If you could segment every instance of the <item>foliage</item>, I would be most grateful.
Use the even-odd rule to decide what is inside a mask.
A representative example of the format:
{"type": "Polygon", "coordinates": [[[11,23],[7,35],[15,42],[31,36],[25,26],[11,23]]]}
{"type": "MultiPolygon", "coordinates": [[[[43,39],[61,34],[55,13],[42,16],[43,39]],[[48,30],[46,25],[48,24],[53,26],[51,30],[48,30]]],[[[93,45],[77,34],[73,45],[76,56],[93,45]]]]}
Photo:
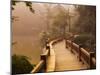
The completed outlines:
{"type": "MultiPolygon", "coordinates": [[[[64,7],[59,4],[55,6],[56,10],[57,10],[56,13],[51,13],[50,9],[51,11],[51,6],[49,5],[44,5],[48,7],[46,7],[47,13],[47,26],[50,27],[46,29],[48,30],[43,32],[41,34],[41,42],[43,47],[46,45],[47,39],[51,40],[58,37],[64,37],[65,33],[65,31],[67,24],[67,18],[68,16],[65,9],[64,8],[64,7]]],[[[53,6],[52,10],[54,8],[53,6]]]]}
{"type": "MultiPolygon", "coordinates": [[[[31,12],[34,13],[35,12],[33,8],[32,7],[32,2],[26,1],[24,1],[24,2],[31,12]]],[[[22,1],[12,0],[12,9],[13,11],[14,9],[13,5],[14,6],[15,6],[17,2],[18,3],[22,1]]]]}
{"type": "Polygon", "coordinates": [[[82,47],[85,48],[93,50],[95,50],[95,37],[93,35],[89,34],[82,34],[80,35],[75,38],[74,37],[74,42],[78,44],[82,44],[82,47]]]}
{"type": "Polygon", "coordinates": [[[58,12],[54,17],[51,30],[51,34],[55,36],[55,37],[59,36],[64,37],[67,24],[67,22],[68,14],[67,14],[65,9],[63,7],[63,5],[62,7],[59,3],[58,6],[57,4],[58,12]]]}
{"type": "Polygon", "coordinates": [[[29,62],[27,57],[26,56],[22,56],[14,55],[12,57],[12,74],[21,74],[30,73],[31,71],[34,67],[31,63],[30,65],[30,62],[29,62]]]}
{"type": "Polygon", "coordinates": [[[45,32],[41,32],[40,36],[41,46],[44,47],[46,46],[49,34],[48,36],[47,32],[43,31],[45,32]]]}
{"type": "MultiPolygon", "coordinates": [[[[32,13],[35,13],[35,11],[32,7],[32,2],[26,1],[24,1],[25,4],[29,9],[32,13]]],[[[11,2],[12,4],[11,9],[14,10],[15,10],[14,5],[15,7],[17,3],[21,2],[22,1],[12,0],[11,2]]],[[[18,18],[20,17],[12,16],[12,23],[14,21],[18,21],[18,18]]]]}
{"type": "Polygon", "coordinates": [[[79,43],[83,44],[84,47],[92,50],[95,50],[96,42],[95,38],[96,40],[96,7],[94,6],[85,6],[80,5],[76,6],[76,11],[78,11],[79,15],[78,21],[75,23],[75,28],[73,28],[77,30],[74,32],[80,33],[78,34],[82,34],[78,37],[76,38],[75,39],[74,41],[79,44],[79,43]]]}
{"type": "Polygon", "coordinates": [[[32,2],[25,1],[26,6],[29,7],[30,10],[33,14],[35,12],[33,8],[32,7],[32,2]]]}
{"type": "Polygon", "coordinates": [[[76,10],[78,11],[80,16],[77,23],[76,22],[76,27],[78,31],[78,32],[83,33],[89,33],[94,35],[95,37],[96,27],[96,7],[94,6],[77,6],[76,10]]]}

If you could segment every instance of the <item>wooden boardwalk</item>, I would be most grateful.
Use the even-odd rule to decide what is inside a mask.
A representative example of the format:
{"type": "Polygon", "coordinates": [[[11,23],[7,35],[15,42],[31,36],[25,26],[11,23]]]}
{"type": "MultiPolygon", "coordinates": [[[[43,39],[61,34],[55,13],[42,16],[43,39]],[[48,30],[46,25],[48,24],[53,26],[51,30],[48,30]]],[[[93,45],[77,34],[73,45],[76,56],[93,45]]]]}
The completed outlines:
{"type": "Polygon", "coordinates": [[[53,47],[55,54],[56,59],[55,62],[56,62],[55,67],[55,71],[63,71],[67,70],[65,71],[72,70],[76,70],[87,69],[87,65],[82,63],[83,62],[79,62],[78,58],[74,55],[76,54],[71,53],[69,49],[65,48],[65,41],[64,40],[54,45],[53,47]]]}

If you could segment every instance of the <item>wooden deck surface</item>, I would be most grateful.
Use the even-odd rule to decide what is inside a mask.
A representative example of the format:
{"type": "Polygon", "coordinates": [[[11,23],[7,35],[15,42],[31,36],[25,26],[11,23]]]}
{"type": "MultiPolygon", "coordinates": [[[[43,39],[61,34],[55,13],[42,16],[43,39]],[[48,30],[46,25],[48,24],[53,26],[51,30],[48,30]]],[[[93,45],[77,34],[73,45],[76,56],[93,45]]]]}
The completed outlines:
{"type": "Polygon", "coordinates": [[[64,71],[67,70],[65,71],[70,70],[76,70],[87,69],[87,65],[82,63],[83,62],[79,62],[78,58],[72,53],[71,53],[69,49],[65,48],[65,41],[64,40],[54,45],[53,47],[55,54],[55,59],[56,57],[55,63],[56,61],[55,66],[55,71],[64,71]]]}
{"type": "Polygon", "coordinates": [[[45,71],[50,72],[56,71],[55,70],[55,54],[53,49],[51,47],[50,53],[50,57],[48,57],[47,66],[47,70],[45,71]]]}

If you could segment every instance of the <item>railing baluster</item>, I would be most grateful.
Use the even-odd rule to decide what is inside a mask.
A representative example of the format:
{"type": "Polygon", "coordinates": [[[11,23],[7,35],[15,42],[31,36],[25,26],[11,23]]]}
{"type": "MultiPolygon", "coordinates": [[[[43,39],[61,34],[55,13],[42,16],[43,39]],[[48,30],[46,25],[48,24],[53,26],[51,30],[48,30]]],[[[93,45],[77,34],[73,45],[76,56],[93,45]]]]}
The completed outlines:
{"type": "Polygon", "coordinates": [[[50,57],[50,47],[48,43],[46,46],[46,50],[48,50],[49,51],[48,54],[50,57]]]}
{"type": "Polygon", "coordinates": [[[73,41],[71,41],[71,51],[73,54],[72,48],[73,50],[73,41]]]}
{"type": "Polygon", "coordinates": [[[66,48],[68,48],[68,44],[66,39],[65,42],[66,48]]]}
{"type": "Polygon", "coordinates": [[[94,69],[94,65],[93,64],[92,59],[94,56],[94,52],[90,52],[90,60],[89,61],[90,69],[94,69]]]}
{"type": "Polygon", "coordinates": [[[47,67],[46,62],[46,55],[41,54],[41,60],[45,61],[44,62],[44,65],[43,68],[45,72],[47,67]]]}
{"type": "Polygon", "coordinates": [[[81,61],[81,47],[83,46],[79,45],[79,61],[81,61]]]}

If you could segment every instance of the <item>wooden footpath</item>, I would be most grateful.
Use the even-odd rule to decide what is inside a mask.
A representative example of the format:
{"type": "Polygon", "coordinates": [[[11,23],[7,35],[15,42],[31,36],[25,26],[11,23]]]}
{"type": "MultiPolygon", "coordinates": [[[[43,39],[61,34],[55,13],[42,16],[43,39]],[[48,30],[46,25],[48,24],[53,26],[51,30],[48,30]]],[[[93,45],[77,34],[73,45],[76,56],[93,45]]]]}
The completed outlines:
{"type": "Polygon", "coordinates": [[[86,69],[89,67],[85,64],[84,64],[78,60],[77,56],[74,55],[76,54],[71,53],[70,49],[67,49],[65,46],[65,40],[62,41],[54,45],[53,46],[53,47],[55,54],[56,59],[55,62],[56,60],[55,65],[55,71],[62,71],[75,70],[79,70],[86,69]]]}
{"type": "Polygon", "coordinates": [[[31,72],[32,73],[51,72],[57,71],[55,72],[60,71],[67,71],[71,70],[69,71],[76,70],[80,70],[95,69],[96,67],[96,58],[94,56],[95,53],[93,52],[87,52],[84,48],[83,49],[81,45],[78,45],[71,41],[69,40],[58,39],[54,40],[47,44],[46,49],[45,47],[45,51],[44,53],[40,55],[41,60],[39,62],[36,66],[31,72]]]}

